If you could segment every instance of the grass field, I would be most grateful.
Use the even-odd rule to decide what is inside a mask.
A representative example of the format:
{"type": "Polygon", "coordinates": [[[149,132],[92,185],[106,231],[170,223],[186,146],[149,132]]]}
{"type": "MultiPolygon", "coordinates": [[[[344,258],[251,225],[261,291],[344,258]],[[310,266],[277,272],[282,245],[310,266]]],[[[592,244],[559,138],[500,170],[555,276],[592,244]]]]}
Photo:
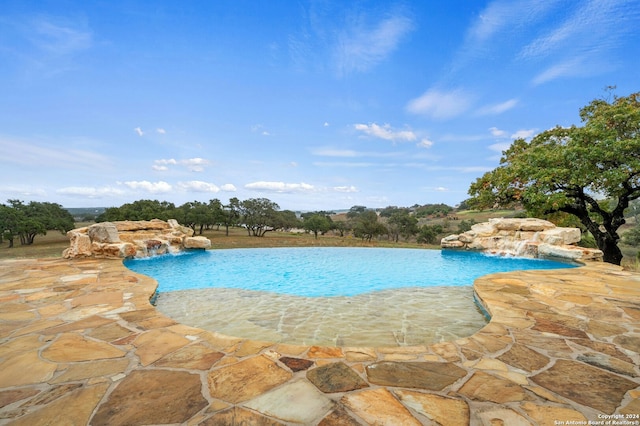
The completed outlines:
{"type": "MultiPolygon", "coordinates": [[[[283,247],[342,246],[371,247],[439,248],[439,245],[423,245],[411,243],[385,241],[376,241],[368,243],[356,238],[335,236],[330,233],[323,236],[319,235],[317,240],[311,234],[299,234],[283,232],[268,232],[262,237],[256,237],[248,236],[246,230],[242,228],[231,228],[228,237],[222,227],[220,230],[207,230],[202,234],[212,241],[212,248],[216,249],[225,248],[283,247]]],[[[18,243],[12,248],[7,248],[7,241],[0,248],[0,259],[21,258],[41,258],[60,257],[62,253],[69,245],[69,239],[64,235],[54,231],[50,231],[44,236],[37,236],[33,244],[29,246],[22,246],[18,243]]]]}
{"type": "MultiPolygon", "coordinates": [[[[254,237],[247,235],[247,231],[242,228],[230,228],[229,235],[225,234],[224,227],[217,230],[207,230],[202,234],[211,240],[213,249],[232,248],[283,247],[297,247],[330,246],[419,248],[440,249],[439,244],[429,245],[401,241],[397,243],[383,239],[367,243],[360,239],[349,236],[341,237],[333,234],[321,235],[316,239],[310,234],[303,234],[283,232],[268,232],[262,237],[254,237]]],[[[0,245],[0,259],[61,257],[63,250],[69,246],[69,240],[67,236],[56,231],[49,231],[46,236],[38,235],[31,246],[21,246],[17,240],[13,248],[8,248],[6,241],[0,245]]],[[[450,233],[457,233],[457,225],[459,221],[472,219],[477,223],[485,221],[492,217],[513,217],[514,211],[470,212],[466,211],[456,214],[458,220],[449,220],[450,233]]],[[[638,248],[620,245],[624,255],[623,266],[627,269],[640,271],[640,264],[637,258],[638,248]]],[[[443,219],[435,219],[429,223],[438,223],[443,219]]],[[[77,227],[89,225],[86,223],[77,223],[77,227]]]]}

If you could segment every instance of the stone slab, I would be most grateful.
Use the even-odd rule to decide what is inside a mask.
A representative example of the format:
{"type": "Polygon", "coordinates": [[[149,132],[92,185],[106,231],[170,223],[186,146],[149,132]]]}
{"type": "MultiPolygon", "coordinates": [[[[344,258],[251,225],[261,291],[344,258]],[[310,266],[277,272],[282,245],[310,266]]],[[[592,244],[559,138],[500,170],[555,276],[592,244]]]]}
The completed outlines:
{"type": "Polygon", "coordinates": [[[108,400],[101,405],[90,423],[95,426],[110,426],[116,424],[162,424],[181,423],[185,422],[208,404],[202,393],[202,385],[199,375],[181,371],[157,370],[135,370],[124,379],[110,395],[108,400]]]}
{"type": "Polygon", "coordinates": [[[532,377],[533,382],[577,403],[594,408],[608,414],[612,414],[620,404],[626,392],[637,387],[637,383],[614,374],[581,362],[562,360],[558,360],[552,367],[532,377]]]}
{"type": "Polygon", "coordinates": [[[378,385],[435,390],[442,390],[449,386],[458,380],[467,375],[467,371],[451,363],[427,362],[379,362],[374,364],[367,366],[366,370],[369,381],[378,385]]]}
{"type": "Polygon", "coordinates": [[[287,381],[292,377],[292,373],[285,370],[277,365],[276,363],[264,356],[258,356],[247,359],[243,361],[213,370],[208,373],[208,383],[210,392],[212,397],[233,403],[237,403],[242,402],[257,396],[287,381]]]}
{"type": "Polygon", "coordinates": [[[320,390],[325,393],[345,392],[360,389],[369,386],[355,371],[342,362],[338,362],[329,364],[307,371],[306,375],[309,381],[315,385],[320,390]]]}
{"type": "Polygon", "coordinates": [[[299,424],[312,424],[316,418],[320,418],[330,411],[334,405],[333,401],[324,395],[308,382],[304,380],[297,380],[286,384],[259,396],[244,404],[247,407],[276,418],[283,421],[299,424]]]}

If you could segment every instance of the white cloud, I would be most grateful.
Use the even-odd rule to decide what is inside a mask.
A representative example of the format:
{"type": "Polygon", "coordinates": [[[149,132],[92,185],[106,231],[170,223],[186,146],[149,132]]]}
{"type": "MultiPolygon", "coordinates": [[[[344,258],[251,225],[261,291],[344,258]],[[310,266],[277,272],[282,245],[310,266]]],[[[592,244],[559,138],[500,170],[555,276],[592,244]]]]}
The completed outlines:
{"type": "Polygon", "coordinates": [[[205,166],[209,165],[209,161],[205,159],[201,158],[190,158],[192,159],[180,160],[178,164],[184,165],[189,171],[196,172],[200,172],[204,171],[205,166]]]}
{"type": "Polygon", "coordinates": [[[432,145],[433,147],[433,142],[430,140],[426,138],[425,138],[416,144],[417,147],[424,148],[430,148],[432,145]]]}
{"type": "Polygon", "coordinates": [[[371,162],[314,162],[313,165],[317,167],[340,167],[355,168],[372,167],[378,164],[371,162]]]}
{"type": "Polygon", "coordinates": [[[401,152],[369,152],[350,150],[335,149],[333,148],[328,147],[324,148],[316,148],[311,150],[312,154],[317,156],[332,157],[352,158],[361,157],[382,158],[397,157],[404,154],[401,152]]]}
{"type": "Polygon", "coordinates": [[[157,128],[156,131],[159,134],[166,134],[166,130],[163,128],[157,128]]]}
{"type": "Polygon", "coordinates": [[[161,159],[153,161],[157,164],[162,165],[174,165],[178,164],[177,160],[176,160],[172,158],[170,159],[161,159]]]}
{"type": "Polygon", "coordinates": [[[433,191],[440,192],[448,192],[449,190],[448,188],[444,187],[437,187],[433,188],[435,190],[433,191]]]}
{"type": "Polygon", "coordinates": [[[252,132],[257,133],[259,133],[264,136],[269,136],[271,135],[269,131],[265,129],[265,127],[261,124],[257,124],[252,126],[251,127],[252,132]]]}
{"type": "Polygon", "coordinates": [[[492,136],[502,138],[500,137],[505,137],[507,136],[507,132],[496,127],[492,127],[488,129],[491,132],[492,136]]]}
{"type": "MultiPolygon", "coordinates": [[[[21,185],[19,186],[0,186],[0,193],[5,194],[14,194],[19,197],[30,197],[34,196],[39,197],[43,197],[47,195],[47,192],[41,188],[36,188],[28,186],[21,185]]],[[[14,198],[13,197],[8,198],[14,198]]]]}
{"type": "Polygon", "coordinates": [[[331,125],[327,122],[324,122],[323,127],[328,127],[331,125]]]}
{"type": "Polygon", "coordinates": [[[448,133],[438,137],[439,141],[446,142],[471,142],[483,140],[487,139],[486,134],[466,135],[448,133]]]}
{"type": "Polygon", "coordinates": [[[472,101],[471,96],[460,89],[444,92],[434,89],[430,89],[419,97],[410,101],[406,107],[407,111],[414,114],[424,115],[436,119],[448,119],[459,115],[466,111],[470,106],[472,101]]]}
{"type": "Polygon", "coordinates": [[[503,153],[502,152],[507,150],[511,145],[511,143],[505,143],[507,142],[503,143],[497,143],[493,144],[488,147],[490,150],[495,151],[499,153],[503,153]]]}
{"type": "Polygon", "coordinates": [[[532,84],[539,85],[558,78],[597,75],[611,68],[610,53],[618,49],[637,28],[637,23],[640,18],[640,10],[635,1],[599,0],[589,0],[575,3],[574,7],[568,7],[564,16],[556,20],[559,23],[540,35],[524,47],[521,51],[519,57],[526,60],[540,60],[544,58],[563,58],[534,77],[532,84]]]}
{"type": "Polygon", "coordinates": [[[357,188],[354,186],[337,186],[332,188],[335,192],[348,193],[352,193],[359,192],[357,188]]]}
{"type": "Polygon", "coordinates": [[[313,150],[312,149],[312,154],[317,156],[340,157],[358,157],[358,152],[351,150],[344,150],[329,148],[318,148],[313,150]]]}
{"type": "Polygon", "coordinates": [[[22,165],[26,167],[40,167],[68,169],[88,169],[105,168],[113,163],[112,159],[99,153],[85,150],[75,149],[69,149],[62,141],[51,141],[50,147],[40,143],[23,140],[4,138],[0,135],[0,151],[8,153],[19,153],[19,155],[4,155],[0,156],[0,164],[5,163],[12,163],[22,165]]]}
{"type": "Polygon", "coordinates": [[[162,181],[154,182],[145,181],[127,181],[123,183],[125,185],[130,188],[134,190],[140,190],[151,193],[166,193],[172,191],[172,186],[166,182],[162,181]]]}
{"type": "Polygon", "coordinates": [[[512,133],[511,137],[513,139],[521,139],[519,138],[526,139],[531,137],[535,134],[536,130],[537,129],[524,129],[516,131],[513,135],[512,133]]]}
{"type": "Polygon", "coordinates": [[[490,2],[484,10],[482,10],[477,19],[469,29],[467,36],[468,44],[475,46],[489,40],[497,35],[506,31],[515,31],[524,26],[530,25],[535,22],[543,16],[559,2],[558,0],[548,0],[544,1],[534,0],[495,0],[490,2]]]}
{"type": "Polygon", "coordinates": [[[202,181],[194,180],[193,181],[181,182],[178,183],[178,188],[187,191],[199,192],[210,193],[216,193],[220,191],[219,187],[212,183],[202,181]]]}
{"type": "Polygon", "coordinates": [[[335,46],[334,57],[337,70],[339,76],[347,75],[353,72],[365,72],[384,60],[395,50],[406,34],[410,32],[414,26],[411,19],[401,14],[397,14],[381,20],[372,26],[367,26],[364,22],[367,18],[361,14],[352,21],[345,24],[339,34],[335,46]]]}
{"type": "Polygon", "coordinates": [[[67,187],[56,190],[56,193],[69,196],[94,199],[97,198],[102,198],[123,195],[124,191],[120,189],[112,187],[67,187]]]}
{"type": "Polygon", "coordinates": [[[49,18],[38,17],[31,22],[30,31],[28,35],[31,42],[39,48],[56,55],[67,55],[87,49],[92,46],[92,33],[83,22],[72,22],[68,20],[60,20],[54,21],[49,18]]]}
{"type": "Polygon", "coordinates": [[[154,165],[152,165],[152,169],[156,171],[165,171],[169,170],[169,165],[176,165],[177,161],[174,159],[160,159],[154,161],[154,165]]]}
{"type": "Polygon", "coordinates": [[[375,123],[370,124],[355,124],[353,128],[368,135],[395,142],[400,141],[412,141],[417,139],[416,133],[407,130],[399,131],[395,131],[388,123],[381,126],[375,123]]]}
{"type": "Polygon", "coordinates": [[[286,183],[282,182],[262,181],[246,184],[244,187],[247,189],[262,191],[269,191],[282,193],[297,192],[306,192],[315,191],[315,187],[312,185],[304,183],[286,183]]]}
{"type": "Polygon", "coordinates": [[[164,159],[154,160],[154,165],[152,165],[153,170],[160,171],[167,171],[170,165],[180,165],[186,167],[189,171],[196,172],[200,172],[204,171],[204,168],[210,164],[210,161],[202,158],[196,157],[196,158],[177,160],[172,158],[170,159],[164,159]]]}
{"type": "Polygon", "coordinates": [[[133,129],[135,133],[139,136],[143,136],[144,134],[143,130],[139,127],[137,127],[133,129]]]}
{"type": "Polygon", "coordinates": [[[232,184],[224,184],[219,188],[223,191],[228,192],[233,192],[237,191],[237,188],[232,184]]]}
{"type": "Polygon", "coordinates": [[[538,37],[522,49],[521,57],[528,58],[543,57],[555,52],[566,52],[567,48],[574,52],[587,50],[596,51],[608,50],[616,45],[618,40],[628,31],[634,29],[633,16],[638,17],[637,5],[628,2],[612,0],[590,0],[575,3],[576,7],[572,9],[568,8],[567,18],[561,20],[557,26],[538,37]]]}
{"type": "Polygon", "coordinates": [[[557,79],[557,78],[568,77],[583,75],[587,72],[588,68],[584,66],[582,58],[573,58],[573,59],[557,63],[535,76],[532,82],[534,85],[538,85],[557,79]]]}
{"type": "Polygon", "coordinates": [[[491,105],[487,105],[479,109],[477,113],[479,115],[498,115],[511,109],[515,107],[518,103],[518,99],[510,99],[501,103],[491,105]]]}

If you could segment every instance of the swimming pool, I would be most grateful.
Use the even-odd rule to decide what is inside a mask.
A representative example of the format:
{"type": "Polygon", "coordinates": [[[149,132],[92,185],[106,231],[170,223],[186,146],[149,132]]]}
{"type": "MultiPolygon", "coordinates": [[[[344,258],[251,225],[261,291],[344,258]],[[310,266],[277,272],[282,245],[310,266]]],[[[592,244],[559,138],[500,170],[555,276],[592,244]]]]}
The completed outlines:
{"type": "Polygon", "coordinates": [[[155,278],[159,284],[156,306],[160,311],[182,323],[238,337],[295,344],[317,344],[337,346],[396,346],[428,344],[470,335],[486,325],[486,319],[474,303],[472,284],[477,277],[496,272],[531,269],[550,269],[571,267],[576,265],[539,259],[489,256],[480,253],[415,249],[343,248],[284,248],[211,250],[125,261],[125,265],[135,271],[155,278]]]}

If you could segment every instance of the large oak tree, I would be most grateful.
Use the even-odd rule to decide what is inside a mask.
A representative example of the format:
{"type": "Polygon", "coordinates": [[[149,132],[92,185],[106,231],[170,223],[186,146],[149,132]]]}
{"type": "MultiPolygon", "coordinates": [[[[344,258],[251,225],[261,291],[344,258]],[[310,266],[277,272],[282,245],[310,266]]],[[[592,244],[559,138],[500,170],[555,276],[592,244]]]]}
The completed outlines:
{"type": "Polygon", "coordinates": [[[529,142],[519,138],[503,153],[499,167],[487,173],[472,184],[469,190],[471,207],[482,208],[519,204],[523,206],[533,215],[543,215],[558,212],[565,212],[578,218],[582,224],[594,237],[598,246],[603,252],[605,261],[619,265],[623,256],[618,244],[620,237],[617,231],[625,222],[624,211],[632,200],[640,198],[640,92],[624,97],[615,97],[610,100],[596,99],[579,111],[583,126],[557,127],[540,133],[529,142]]]}

